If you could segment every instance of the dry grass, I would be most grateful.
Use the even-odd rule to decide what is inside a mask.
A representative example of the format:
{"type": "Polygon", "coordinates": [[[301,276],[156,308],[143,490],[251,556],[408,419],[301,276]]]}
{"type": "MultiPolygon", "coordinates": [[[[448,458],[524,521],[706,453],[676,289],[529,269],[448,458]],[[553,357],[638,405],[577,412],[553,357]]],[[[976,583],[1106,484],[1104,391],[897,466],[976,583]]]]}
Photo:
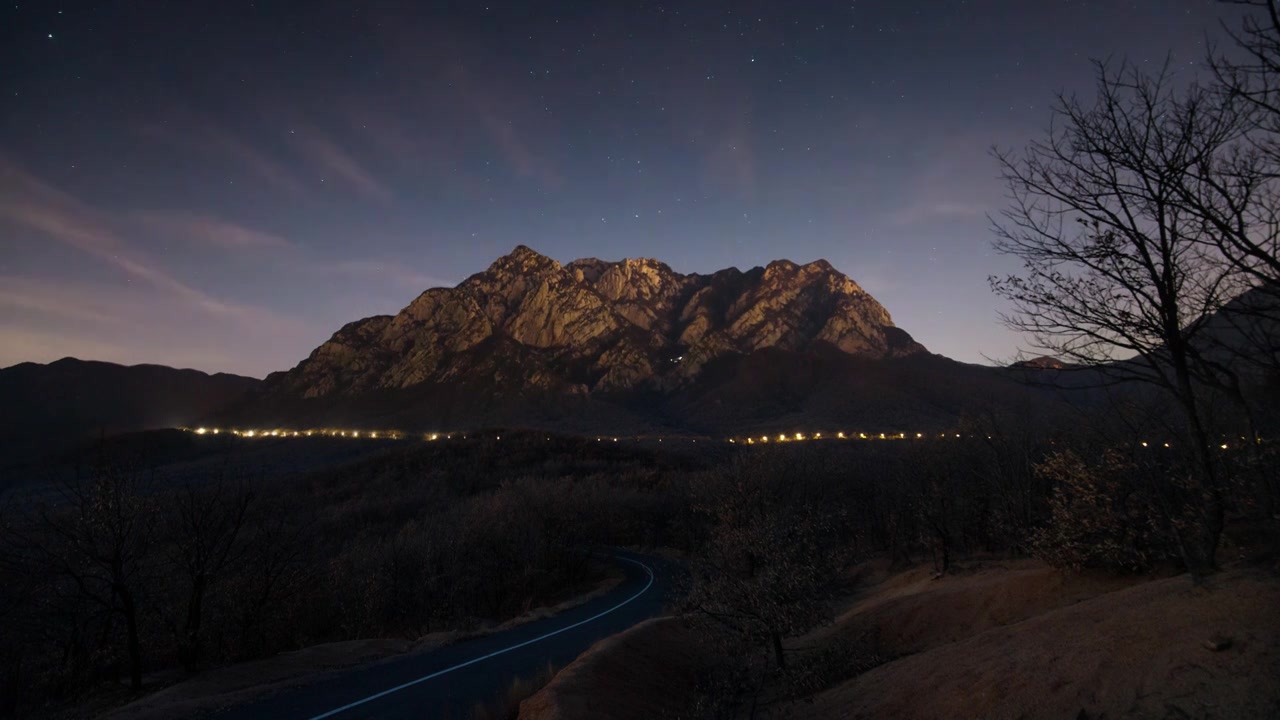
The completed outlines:
{"type": "Polygon", "coordinates": [[[1008,625],[1106,593],[1149,581],[1151,577],[1115,575],[1100,571],[1081,574],[1059,572],[1032,558],[1003,561],[959,562],[948,575],[935,580],[933,568],[926,566],[889,574],[871,562],[855,571],[865,589],[854,596],[834,623],[792,643],[800,647],[859,638],[869,641],[880,655],[897,658],[966,638],[993,627],[1008,625]]]}
{"type": "Polygon", "coordinates": [[[513,680],[502,696],[487,703],[477,705],[473,711],[473,720],[517,720],[522,702],[547,686],[559,671],[559,667],[549,664],[534,676],[518,677],[513,680]]]}
{"type": "MultiPolygon", "coordinates": [[[[774,704],[767,715],[812,720],[871,718],[1280,717],[1280,577],[1273,568],[1239,567],[1216,574],[1206,586],[1194,586],[1187,576],[1145,577],[1061,573],[1035,560],[962,564],[954,574],[935,580],[927,567],[892,574],[872,564],[859,569],[859,579],[870,586],[853,598],[834,624],[787,643],[797,656],[832,648],[863,649],[889,661],[832,685],[806,701],[774,704]],[[1226,649],[1211,650],[1211,641],[1231,640],[1226,649]]],[[[673,618],[651,621],[596,645],[521,706],[521,720],[683,717],[694,692],[690,678],[712,661],[698,637],[673,618]]]]}
{"type": "Polygon", "coordinates": [[[695,634],[679,619],[667,617],[649,620],[599,642],[558,674],[545,688],[522,703],[519,709],[519,720],[547,720],[567,718],[610,718],[614,720],[648,720],[665,717],[682,708],[693,694],[695,678],[707,657],[695,634]]]}
{"type": "MultiPolygon", "coordinates": [[[[930,642],[890,624],[880,626],[892,642],[929,647],[870,671],[816,696],[813,703],[795,706],[786,716],[824,720],[828,718],[1051,717],[1280,717],[1280,612],[1280,579],[1273,572],[1246,568],[1220,573],[1205,587],[1195,587],[1186,576],[1159,579],[1054,607],[1040,605],[1035,575],[1001,570],[956,580],[951,589],[941,580],[938,592],[924,591],[900,597],[896,614],[881,605],[876,623],[890,623],[899,618],[907,627],[921,627],[920,615],[932,613],[943,617],[933,622],[938,632],[930,642]],[[1000,598],[1023,593],[1029,616],[974,618],[988,607],[1009,608],[1000,598]],[[1218,653],[1204,645],[1215,635],[1233,639],[1231,647],[1218,653]],[[993,601],[950,604],[966,595],[993,601]],[[1005,574],[1004,583],[991,576],[1005,574]]],[[[845,624],[855,624],[856,612],[845,624]]]]}

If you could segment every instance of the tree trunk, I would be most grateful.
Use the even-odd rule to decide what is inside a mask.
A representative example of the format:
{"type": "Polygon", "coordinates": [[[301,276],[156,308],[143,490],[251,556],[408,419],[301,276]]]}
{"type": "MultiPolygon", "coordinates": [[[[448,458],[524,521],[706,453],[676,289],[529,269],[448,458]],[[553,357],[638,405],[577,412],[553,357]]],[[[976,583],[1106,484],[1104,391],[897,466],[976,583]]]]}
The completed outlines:
{"type": "Polygon", "coordinates": [[[198,574],[193,580],[191,592],[188,601],[188,610],[184,632],[179,650],[180,659],[185,669],[191,671],[198,669],[201,652],[200,634],[202,617],[203,599],[206,587],[206,577],[202,574],[198,574]]]}
{"type": "Polygon", "coordinates": [[[777,665],[780,670],[785,670],[786,664],[781,634],[777,632],[772,632],[771,637],[772,646],[777,665]]]}
{"type": "Polygon", "coordinates": [[[1201,529],[1193,544],[1192,557],[1184,557],[1192,577],[1198,581],[1216,570],[1216,553],[1224,523],[1224,510],[1217,480],[1215,464],[1209,446],[1209,438],[1201,418],[1191,377],[1185,358],[1176,347],[1174,355],[1175,373],[1184,412],[1189,422],[1192,438],[1192,453],[1198,476],[1196,485],[1204,497],[1193,500],[1197,505],[1194,509],[1201,517],[1201,529]]]}
{"type": "Polygon", "coordinates": [[[136,604],[130,592],[124,589],[118,590],[122,605],[122,609],[126,621],[127,645],[130,667],[130,685],[133,692],[140,692],[142,686],[141,669],[141,654],[136,604]]]}

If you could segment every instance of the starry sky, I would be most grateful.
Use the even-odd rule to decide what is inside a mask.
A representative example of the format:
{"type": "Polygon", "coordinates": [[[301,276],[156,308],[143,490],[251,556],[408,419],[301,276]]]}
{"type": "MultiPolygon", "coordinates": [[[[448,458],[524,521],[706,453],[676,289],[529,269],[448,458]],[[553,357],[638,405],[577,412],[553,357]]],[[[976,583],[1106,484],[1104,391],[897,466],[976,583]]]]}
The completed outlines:
{"type": "Polygon", "coordinates": [[[1018,147],[1043,133],[1055,92],[1090,92],[1094,57],[1158,66],[1168,59],[1183,77],[1195,77],[1228,9],[1209,0],[953,0],[520,2],[157,0],[12,0],[0,12],[0,364],[68,356],[128,363],[150,362],[259,376],[293,366],[346,321],[399,310],[427,287],[455,284],[521,243],[556,259],[657,257],[683,273],[825,258],[883,302],[897,323],[931,350],[971,363],[1012,356],[1020,340],[1000,325],[986,277],[1013,267],[991,251],[989,216],[1004,205],[991,146],[1018,147]]]}

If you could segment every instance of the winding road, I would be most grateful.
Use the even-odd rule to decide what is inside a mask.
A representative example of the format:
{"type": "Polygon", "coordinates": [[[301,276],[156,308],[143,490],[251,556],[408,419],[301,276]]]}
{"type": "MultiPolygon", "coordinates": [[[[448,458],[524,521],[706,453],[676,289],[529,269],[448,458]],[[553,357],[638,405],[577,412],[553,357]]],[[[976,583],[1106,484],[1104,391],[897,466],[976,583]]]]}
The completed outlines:
{"type": "Polygon", "coordinates": [[[487,702],[506,690],[515,678],[533,676],[551,664],[562,668],[600,639],[626,629],[661,612],[668,589],[662,559],[615,550],[614,556],[626,574],[623,581],[611,591],[552,617],[534,621],[504,631],[455,643],[429,652],[405,655],[345,670],[313,684],[296,687],[214,715],[219,720],[245,720],[263,718],[301,720],[376,718],[389,720],[434,718],[469,719],[477,703],[487,702]]]}

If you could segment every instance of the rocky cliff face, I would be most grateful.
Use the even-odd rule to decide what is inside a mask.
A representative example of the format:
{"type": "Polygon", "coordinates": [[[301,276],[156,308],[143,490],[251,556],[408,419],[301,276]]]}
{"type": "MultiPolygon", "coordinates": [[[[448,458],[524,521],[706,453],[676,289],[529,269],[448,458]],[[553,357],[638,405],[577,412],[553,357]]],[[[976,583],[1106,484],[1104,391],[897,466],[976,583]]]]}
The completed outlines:
{"type": "Polygon", "coordinates": [[[454,288],[428,289],[394,317],[376,316],[348,324],[291,371],[271,375],[266,384],[271,395],[316,398],[407,388],[424,383],[474,382],[515,391],[537,389],[584,395],[633,390],[670,391],[692,382],[707,363],[727,355],[747,355],[766,348],[801,351],[828,345],[850,355],[875,359],[923,353],[925,349],[892,324],[889,314],[875,299],[824,260],[802,266],[783,260],[743,272],[733,268],[706,275],[678,273],[655,259],[626,259],[614,263],[588,258],[563,265],[522,245],[454,288]]]}

